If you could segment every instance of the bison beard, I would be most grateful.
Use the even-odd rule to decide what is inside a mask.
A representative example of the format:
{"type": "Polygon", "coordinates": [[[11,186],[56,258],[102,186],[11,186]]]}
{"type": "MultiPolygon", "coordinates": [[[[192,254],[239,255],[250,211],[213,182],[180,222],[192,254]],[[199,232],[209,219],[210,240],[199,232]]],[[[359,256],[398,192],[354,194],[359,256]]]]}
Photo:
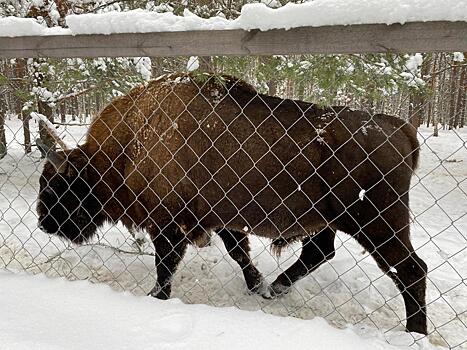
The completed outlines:
{"type": "Polygon", "coordinates": [[[156,254],[157,283],[150,294],[161,299],[170,298],[172,277],[188,245],[200,239],[207,232],[216,229],[230,255],[241,267],[249,290],[273,297],[287,292],[291,285],[334,256],[335,229],[353,236],[373,257],[380,268],[392,278],[403,296],[406,308],[408,330],[426,334],[425,284],[427,267],[414,251],[409,238],[409,186],[419,155],[415,129],[398,118],[385,115],[372,115],[342,107],[323,108],[308,103],[277,98],[258,93],[243,81],[227,76],[177,74],[162,77],[113,101],[93,121],[84,144],[70,151],[55,152],[37,143],[48,159],[41,176],[38,212],[41,227],[47,232],[66,237],[78,243],[90,238],[104,221],[121,222],[130,229],[137,228],[148,230],[155,246],[156,254]],[[303,247],[300,258],[268,287],[250,259],[247,232],[272,239],[277,250],[293,241],[300,240],[303,247]]]}

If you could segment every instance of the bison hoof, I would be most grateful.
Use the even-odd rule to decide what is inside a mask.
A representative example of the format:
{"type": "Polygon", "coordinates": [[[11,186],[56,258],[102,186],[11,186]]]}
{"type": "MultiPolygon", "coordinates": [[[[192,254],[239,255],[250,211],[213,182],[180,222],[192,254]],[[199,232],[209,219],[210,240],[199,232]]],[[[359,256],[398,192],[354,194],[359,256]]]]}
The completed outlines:
{"type": "Polygon", "coordinates": [[[148,296],[151,296],[157,298],[157,299],[166,300],[170,298],[170,291],[168,291],[156,285],[148,294],[148,296]]]}
{"type": "Polygon", "coordinates": [[[267,293],[263,294],[263,297],[267,299],[272,299],[288,294],[290,291],[290,287],[277,283],[272,283],[269,287],[267,293]]]}
{"type": "Polygon", "coordinates": [[[258,283],[248,289],[249,294],[257,294],[263,296],[264,296],[264,294],[268,293],[269,287],[267,283],[261,278],[258,283]]]}
{"type": "Polygon", "coordinates": [[[421,317],[417,317],[420,319],[416,319],[416,317],[414,317],[408,320],[406,328],[406,332],[413,332],[426,335],[428,334],[427,329],[427,325],[426,320],[423,316],[421,317]]]}

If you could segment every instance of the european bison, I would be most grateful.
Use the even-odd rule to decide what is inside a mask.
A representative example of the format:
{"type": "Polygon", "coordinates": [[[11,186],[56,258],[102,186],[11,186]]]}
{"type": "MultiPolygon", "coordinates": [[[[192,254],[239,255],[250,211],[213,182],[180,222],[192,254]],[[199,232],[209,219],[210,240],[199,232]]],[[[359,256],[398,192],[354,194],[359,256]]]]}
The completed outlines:
{"type": "Polygon", "coordinates": [[[161,77],[113,101],[93,121],[84,144],[72,150],[56,152],[46,148],[38,139],[38,145],[47,158],[40,181],[40,191],[37,208],[40,227],[46,232],[62,236],[78,243],[88,240],[105,221],[121,222],[130,229],[135,227],[148,230],[156,250],[157,283],[150,294],[161,299],[170,298],[171,278],[189,243],[195,242],[212,229],[217,231],[231,256],[241,267],[248,287],[252,292],[267,289],[271,297],[285,293],[293,283],[333,257],[335,230],[340,230],[352,236],[374,257],[380,268],[392,278],[402,294],[406,308],[408,330],[427,334],[425,288],[427,265],[415,253],[409,239],[409,183],[420,154],[415,129],[398,118],[381,114],[373,115],[343,107],[322,107],[309,103],[263,95],[246,83],[233,77],[202,74],[174,74],[161,77]],[[261,275],[250,260],[247,233],[272,239],[275,246],[279,247],[300,239],[303,247],[299,260],[265,289],[261,275]]]}

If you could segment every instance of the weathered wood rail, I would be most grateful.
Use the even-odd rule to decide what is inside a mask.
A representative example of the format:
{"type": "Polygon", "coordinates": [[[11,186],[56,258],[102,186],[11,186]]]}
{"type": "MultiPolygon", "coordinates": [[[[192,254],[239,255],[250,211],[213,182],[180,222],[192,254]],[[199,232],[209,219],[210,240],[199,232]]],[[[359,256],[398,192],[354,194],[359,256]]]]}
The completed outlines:
{"type": "Polygon", "coordinates": [[[198,55],[202,56],[217,55],[261,55],[284,54],[320,54],[359,53],[467,51],[467,22],[416,22],[390,25],[380,24],[372,24],[341,26],[303,27],[286,30],[253,31],[233,30],[165,32],[100,35],[81,35],[6,37],[0,37],[0,58],[37,57],[69,58],[80,57],[106,57],[175,56],[198,55]]]}

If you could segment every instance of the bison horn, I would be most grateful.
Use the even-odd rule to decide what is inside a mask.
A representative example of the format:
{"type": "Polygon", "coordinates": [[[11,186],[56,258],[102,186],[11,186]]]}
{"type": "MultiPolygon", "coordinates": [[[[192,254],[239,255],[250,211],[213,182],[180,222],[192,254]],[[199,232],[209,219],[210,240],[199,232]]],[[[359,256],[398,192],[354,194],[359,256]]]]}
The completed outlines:
{"type": "Polygon", "coordinates": [[[66,168],[66,158],[55,151],[49,146],[48,146],[40,139],[36,139],[36,144],[42,155],[44,157],[54,166],[59,173],[64,173],[64,172],[66,168]]]}

